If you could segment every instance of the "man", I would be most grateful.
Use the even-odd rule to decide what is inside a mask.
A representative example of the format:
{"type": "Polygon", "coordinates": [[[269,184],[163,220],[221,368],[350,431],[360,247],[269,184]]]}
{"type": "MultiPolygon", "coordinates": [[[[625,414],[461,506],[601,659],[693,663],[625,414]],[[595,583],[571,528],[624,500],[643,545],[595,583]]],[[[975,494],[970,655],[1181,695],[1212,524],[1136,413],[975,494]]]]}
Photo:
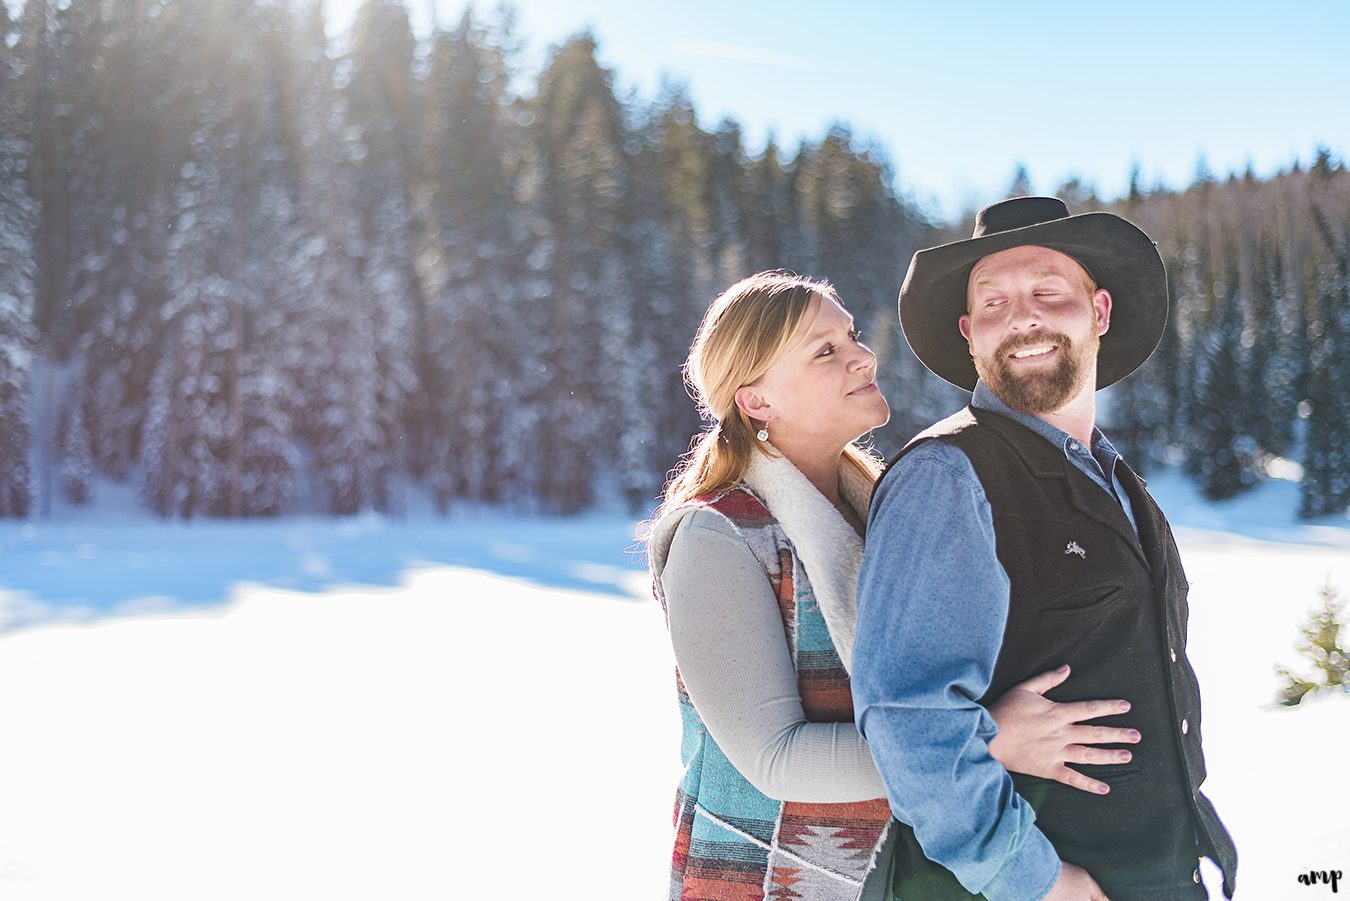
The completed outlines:
{"type": "Polygon", "coordinates": [[[1197,859],[1207,855],[1223,870],[1225,895],[1232,895],[1237,857],[1231,840],[1200,786],[1205,778],[1198,685],[1185,655],[1188,584],[1165,516],[1095,425],[1095,391],[1131,374],[1157,347],[1167,316],[1166,276],[1158,251],[1145,234],[1121,217],[1099,212],[1072,216],[1057,198],[1015,198],[980,211],[972,238],[915,253],[899,298],[901,324],[913,351],[932,372],[974,394],[970,406],[914,438],[889,466],[874,495],[860,579],[853,684],[857,722],[884,777],[895,816],[913,827],[897,852],[897,896],[907,901],[984,896],[993,901],[1084,899],[1173,901],[1206,898],[1197,859]],[[1139,730],[1139,743],[1087,750],[1074,763],[1117,761],[1093,769],[1106,791],[1079,791],[1048,778],[1008,774],[988,753],[997,730],[983,704],[1021,680],[1064,664],[1072,669],[1054,699],[1125,698],[1131,709],[1093,722],[1139,730]]]}

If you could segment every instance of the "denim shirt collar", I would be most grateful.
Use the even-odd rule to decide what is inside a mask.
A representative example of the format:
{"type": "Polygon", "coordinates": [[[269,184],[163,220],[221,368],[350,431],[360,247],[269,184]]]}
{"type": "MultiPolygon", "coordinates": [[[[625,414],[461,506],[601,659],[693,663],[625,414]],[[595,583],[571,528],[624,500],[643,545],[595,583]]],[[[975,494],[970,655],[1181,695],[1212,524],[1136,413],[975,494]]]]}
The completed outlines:
{"type": "Polygon", "coordinates": [[[1094,426],[1092,433],[1092,447],[1086,450],[1076,439],[1039,417],[1013,410],[981,380],[976,384],[971,403],[973,407],[1002,415],[1024,426],[1056,446],[1072,461],[1078,462],[1080,466],[1090,460],[1093,466],[1109,480],[1114,476],[1115,465],[1120,455],[1101,431],[1094,426]]]}

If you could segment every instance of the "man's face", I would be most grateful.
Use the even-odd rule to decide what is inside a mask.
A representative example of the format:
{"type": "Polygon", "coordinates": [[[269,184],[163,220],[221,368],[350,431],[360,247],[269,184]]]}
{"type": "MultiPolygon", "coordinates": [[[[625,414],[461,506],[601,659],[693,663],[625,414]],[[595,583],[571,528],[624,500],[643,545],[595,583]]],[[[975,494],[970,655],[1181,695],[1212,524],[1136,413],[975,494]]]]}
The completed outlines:
{"type": "Polygon", "coordinates": [[[1108,328],[1112,298],[1104,289],[1093,289],[1084,269],[1069,256],[1042,246],[1022,246],[986,256],[973,267],[967,286],[967,315],[960,317],[959,327],[968,344],[979,376],[1009,407],[1034,416],[1058,411],[1085,390],[1095,390],[1098,341],[1108,328]]]}

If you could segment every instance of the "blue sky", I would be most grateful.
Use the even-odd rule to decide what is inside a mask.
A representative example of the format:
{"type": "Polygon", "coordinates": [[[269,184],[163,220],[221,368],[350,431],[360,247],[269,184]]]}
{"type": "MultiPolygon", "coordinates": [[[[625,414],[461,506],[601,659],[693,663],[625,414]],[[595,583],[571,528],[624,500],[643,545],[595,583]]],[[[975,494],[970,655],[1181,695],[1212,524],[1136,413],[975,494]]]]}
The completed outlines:
{"type": "MultiPolygon", "coordinates": [[[[1139,163],[1145,182],[1179,186],[1189,181],[1202,154],[1219,175],[1251,165],[1267,175],[1325,144],[1344,158],[1350,151],[1350,6],[1342,0],[1293,0],[1286,4],[1248,2],[1004,2],[924,3],[684,0],[678,3],[626,0],[518,0],[519,32],[526,40],[526,74],[534,75],[550,46],[587,27],[597,36],[601,62],[615,71],[618,88],[650,99],[665,77],[685,85],[706,127],[727,116],[741,123],[753,151],[772,133],[784,146],[822,137],[831,122],[842,121],[885,147],[897,171],[899,187],[947,218],[999,198],[1022,161],[1038,191],[1050,192],[1076,174],[1110,198],[1123,192],[1132,163],[1139,163]]],[[[417,29],[427,31],[433,1],[443,24],[453,24],[469,4],[459,0],[407,0],[417,29]]],[[[327,0],[334,32],[346,30],[357,0],[327,0]]]]}

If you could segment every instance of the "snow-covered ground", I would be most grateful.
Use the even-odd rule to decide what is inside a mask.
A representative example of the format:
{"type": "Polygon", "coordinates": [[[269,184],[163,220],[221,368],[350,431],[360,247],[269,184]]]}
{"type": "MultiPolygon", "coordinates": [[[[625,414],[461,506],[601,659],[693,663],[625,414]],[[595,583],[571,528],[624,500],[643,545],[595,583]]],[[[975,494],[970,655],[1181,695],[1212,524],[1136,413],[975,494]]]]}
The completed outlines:
{"type": "MultiPolygon", "coordinates": [[[[9,901],[123,899],[459,899],[545,897],[628,900],[660,896],[669,852],[669,811],[679,768],[671,660],[658,607],[646,597],[645,574],[631,552],[633,522],[617,517],[546,520],[479,512],[440,521],[414,512],[404,520],[289,518],[271,522],[166,524],[123,514],[114,503],[93,511],[59,511],[53,522],[0,524],[0,898],[9,901]]],[[[1328,897],[1329,887],[1299,885],[1297,875],[1315,869],[1350,870],[1350,834],[1344,813],[1350,793],[1350,696],[1318,697],[1293,710],[1274,707],[1275,663],[1299,664],[1292,646],[1318,586],[1329,579],[1350,595],[1350,521],[1295,524],[1291,486],[1275,481],[1231,505],[1207,505],[1177,476],[1165,474],[1151,484],[1176,528],[1192,589],[1191,655],[1204,689],[1209,792],[1236,837],[1242,857],[1240,898],[1258,901],[1328,897]]]]}

